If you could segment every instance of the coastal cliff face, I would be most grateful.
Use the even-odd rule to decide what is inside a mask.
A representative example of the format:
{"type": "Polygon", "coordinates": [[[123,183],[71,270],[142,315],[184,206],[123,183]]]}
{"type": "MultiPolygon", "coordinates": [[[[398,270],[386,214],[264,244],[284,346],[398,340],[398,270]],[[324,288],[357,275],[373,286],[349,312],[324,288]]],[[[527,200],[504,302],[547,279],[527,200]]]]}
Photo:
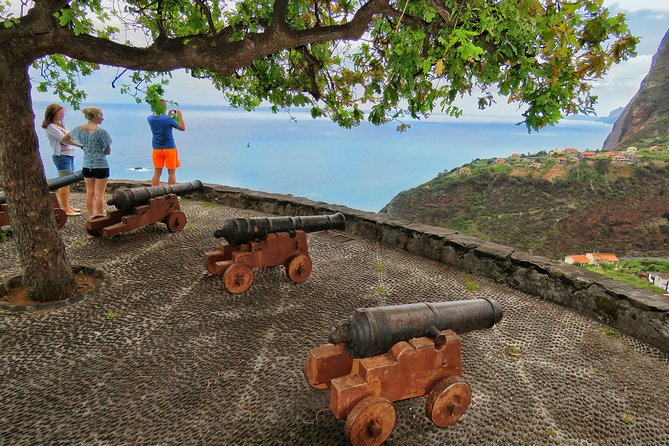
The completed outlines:
{"type": "Polygon", "coordinates": [[[665,146],[669,145],[669,31],[667,31],[656,54],[654,55],[650,71],[642,82],[639,90],[626,107],[603,144],[603,149],[610,150],[625,148],[629,146],[638,146],[649,147],[654,145],[665,146]]]}
{"type": "Polygon", "coordinates": [[[571,166],[556,165],[544,174],[527,169],[516,168],[509,172],[486,171],[477,174],[461,175],[457,171],[442,175],[420,186],[400,193],[380,212],[414,222],[445,227],[462,233],[556,259],[562,259],[566,255],[590,252],[612,252],[620,256],[669,255],[669,164],[658,161],[643,166],[611,163],[603,160],[598,162],[578,162],[571,166]]]}

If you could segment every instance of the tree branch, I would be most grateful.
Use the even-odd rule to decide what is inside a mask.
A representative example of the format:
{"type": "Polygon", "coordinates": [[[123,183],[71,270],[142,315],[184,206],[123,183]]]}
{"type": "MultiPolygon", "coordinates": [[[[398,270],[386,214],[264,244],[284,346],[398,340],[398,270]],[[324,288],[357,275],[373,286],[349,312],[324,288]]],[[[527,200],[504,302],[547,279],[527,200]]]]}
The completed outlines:
{"type": "Polygon", "coordinates": [[[207,19],[210,31],[210,34],[216,34],[216,28],[212,17],[211,12],[203,0],[195,0],[195,1],[200,7],[202,11],[205,15],[207,19]]]}
{"type": "Polygon", "coordinates": [[[50,32],[53,21],[53,14],[69,4],[68,0],[56,0],[52,1],[46,0],[36,0],[34,5],[25,16],[19,18],[20,23],[10,28],[0,27],[0,45],[13,39],[31,36],[37,34],[44,34],[50,32]]]}
{"type": "MultiPolygon", "coordinates": [[[[76,37],[69,29],[58,26],[57,21],[51,20],[51,32],[47,35],[32,36],[22,42],[21,46],[39,54],[49,54],[60,53],[79,60],[146,71],[168,71],[181,68],[196,68],[205,67],[222,75],[231,75],[238,69],[248,66],[255,60],[283,50],[331,40],[355,40],[361,37],[377,14],[390,12],[388,6],[388,0],[370,0],[358,10],[351,21],[345,24],[297,31],[288,28],[267,30],[263,33],[250,33],[241,41],[229,42],[223,32],[216,35],[182,37],[157,41],[149,47],[142,48],[121,44],[106,39],[83,34],[76,37]]],[[[277,3],[286,5],[287,0],[278,0],[277,3]]],[[[280,6],[275,8],[275,12],[282,10],[280,6]]]]}

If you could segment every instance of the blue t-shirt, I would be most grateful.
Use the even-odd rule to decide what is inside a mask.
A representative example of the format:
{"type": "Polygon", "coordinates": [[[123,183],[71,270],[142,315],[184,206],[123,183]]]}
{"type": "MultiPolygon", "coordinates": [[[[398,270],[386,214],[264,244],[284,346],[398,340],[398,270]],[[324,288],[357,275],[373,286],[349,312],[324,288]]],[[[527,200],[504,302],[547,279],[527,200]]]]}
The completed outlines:
{"type": "Polygon", "coordinates": [[[91,169],[108,168],[105,152],[107,145],[111,144],[112,140],[107,131],[101,128],[91,133],[87,132],[80,127],[76,127],[71,132],[71,137],[76,141],[82,144],[84,152],[83,167],[91,169]]]}
{"type": "Polygon", "coordinates": [[[180,127],[177,121],[171,117],[166,115],[152,115],[147,118],[153,135],[152,140],[152,147],[155,149],[177,148],[172,133],[172,129],[180,127]]]}

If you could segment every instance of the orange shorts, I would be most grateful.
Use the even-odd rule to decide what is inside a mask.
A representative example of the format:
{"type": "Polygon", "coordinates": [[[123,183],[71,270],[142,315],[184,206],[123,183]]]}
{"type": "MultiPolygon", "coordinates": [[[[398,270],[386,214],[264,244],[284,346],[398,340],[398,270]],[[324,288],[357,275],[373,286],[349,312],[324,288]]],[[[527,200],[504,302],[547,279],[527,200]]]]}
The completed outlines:
{"type": "Polygon", "coordinates": [[[168,169],[175,169],[180,166],[180,162],[178,158],[178,153],[176,148],[170,148],[168,149],[153,149],[152,154],[154,168],[161,168],[165,167],[168,169]]]}

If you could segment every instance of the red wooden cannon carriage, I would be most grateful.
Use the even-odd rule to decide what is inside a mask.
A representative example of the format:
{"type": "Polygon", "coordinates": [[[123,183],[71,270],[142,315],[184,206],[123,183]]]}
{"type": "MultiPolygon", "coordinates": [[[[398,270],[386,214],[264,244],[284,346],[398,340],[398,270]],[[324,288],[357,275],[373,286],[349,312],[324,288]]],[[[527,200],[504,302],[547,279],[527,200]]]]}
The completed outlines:
{"type": "Polygon", "coordinates": [[[445,427],[456,423],[468,408],[471,400],[471,387],[462,379],[461,340],[454,330],[461,332],[491,327],[502,318],[502,309],[495,301],[484,299],[464,301],[427,303],[358,309],[330,335],[330,343],[311,349],[304,364],[304,376],[313,388],[330,390],[330,410],[337,419],[345,419],[344,431],[347,439],[354,445],[380,445],[390,436],[396,421],[396,413],[392,402],[427,395],[425,407],[427,417],[438,427],[445,427]]]}
{"type": "Polygon", "coordinates": [[[203,184],[198,180],[193,182],[162,186],[142,187],[127,189],[119,189],[114,192],[112,199],[108,200],[107,205],[113,205],[118,209],[110,211],[104,216],[96,216],[85,222],[85,229],[88,234],[96,237],[103,236],[107,238],[111,238],[122,233],[131,231],[147,225],[161,222],[165,224],[169,232],[179,232],[183,230],[186,224],[186,214],[180,210],[178,196],[203,190],[203,184]]]}
{"type": "Polygon", "coordinates": [[[225,288],[233,294],[243,293],[250,288],[254,277],[253,270],[261,267],[284,266],[288,277],[293,283],[301,283],[308,278],[312,270],[312,263],[308,253],[306,232],[336,229],[344,229],[345,221],[343,214],[337,213],[332,215],[305,216],[299,217],[268,217],[231,219],[225,222],[222,229],[215,231],[214,236],[225,238],[228,244],[222,244],[218,250],[205,253],[205,265],[212,274],[222,275],[225,288]]]}

